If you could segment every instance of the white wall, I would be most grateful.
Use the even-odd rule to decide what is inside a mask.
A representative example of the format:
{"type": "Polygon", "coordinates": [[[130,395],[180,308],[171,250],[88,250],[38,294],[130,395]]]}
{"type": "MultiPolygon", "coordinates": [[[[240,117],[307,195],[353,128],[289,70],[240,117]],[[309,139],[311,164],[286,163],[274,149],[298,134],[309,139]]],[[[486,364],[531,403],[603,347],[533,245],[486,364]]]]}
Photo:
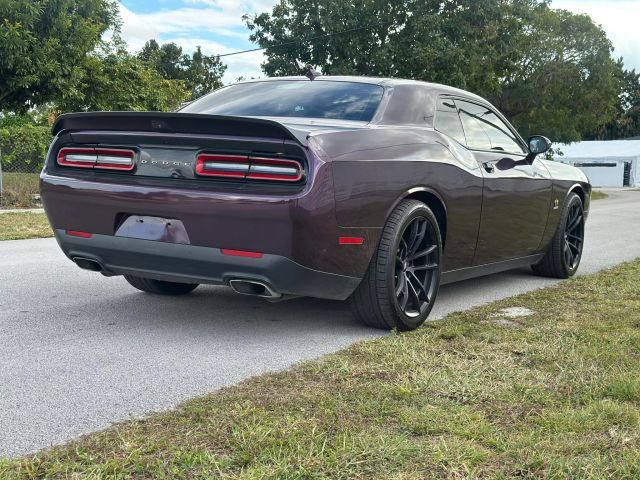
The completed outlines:
{"type": "Polygon", "coordinates": [[[615,166],[581,166],[581,163],[588,163],[577,161],[574,165],[585,173],[593,187],[623,187],[624,171],[624,162],[606,162],[609,163],[614,163],[615,166]]]}

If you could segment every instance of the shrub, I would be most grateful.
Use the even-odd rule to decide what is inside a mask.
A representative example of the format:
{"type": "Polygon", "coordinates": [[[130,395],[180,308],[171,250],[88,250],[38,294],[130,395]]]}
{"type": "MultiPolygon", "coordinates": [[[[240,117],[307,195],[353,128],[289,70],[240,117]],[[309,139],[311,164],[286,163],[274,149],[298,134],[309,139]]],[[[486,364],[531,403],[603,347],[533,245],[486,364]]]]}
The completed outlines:
{"type": "Polygon", "coordinates": [[[38,172],[43,166],[45,155],[48,147],[52,139],[50,132],[50,127],[25,123],[20,124],[11,124],[0,127],[0,147],[2,167],[3,171],[13,172],[34,173],[38,172]]]}

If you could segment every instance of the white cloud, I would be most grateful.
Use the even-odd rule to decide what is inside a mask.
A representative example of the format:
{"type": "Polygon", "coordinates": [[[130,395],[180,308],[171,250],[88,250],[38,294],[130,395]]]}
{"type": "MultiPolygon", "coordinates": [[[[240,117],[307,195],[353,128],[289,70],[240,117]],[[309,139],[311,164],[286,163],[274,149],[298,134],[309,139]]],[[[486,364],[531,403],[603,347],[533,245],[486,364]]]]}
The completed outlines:
{"type": "MultiPolygon", "coordinates": [[[[221,54],[247,49],[253,46],[248,40],[249,34],[242,20],[242,14],[270,11],[278,0],[183,0],[181,6],[176,8],[166,8],[150,13],[136,13],[119,3],[120,14],[123,22],[122,34],[132,52],[139,50],[147,40],[153,38],[161,42],[173,41],[188,51],[192,51],[199,44],[207,54],[221,54]]],[[[640,37],[637,24],[640,17],[640,0],[553,0],[552,7],[566,9],[576,13],[588,13],[596,23],[602,25],[615,48],[614,55],[624,57],[625,67],[640,70],[640,37]]],[[[265,61],[262,52],[252,52],[222,58],[228,66],[224,79],[226,83],[234,81],[237,77],[257,77],[263,75],[260,69],[260,63],[265,61]]]]}
{"type": "Polygon", "coordinates": [[[638,24],[640,20],[640,3],[636,0],[554,0],[551,6],[555,8],[561,8],[577,13],[586,13],[605,30],[615,49],[614,55],[624,57],[625,68],[640,70],[640,36],[638,24]]]}
{"type": "MultiPolygon", "coordinates": [[[[160,42],[174,42],[190,53],[199,45],[207,55],[222,54],[251,48],[252,44],[248,41],[249,33],[242,20],[243,14],[267,11],[272,8],[277,0],[247,0],[238,2],[234,0],[184,0],[185,7],[170,9],[164,9],[149,13],[135,13],[119,2],[118,4],[122,21],[122,35],[132,52],[140,50],[146,41],[153,38],[160,42]]],[[[248,78],[262,76],[260,65],[264,60],[262,52],[251,52],[223,58],[228,67],[223,79],[225,83],[235,81],[240,75],[248,78]]]]}

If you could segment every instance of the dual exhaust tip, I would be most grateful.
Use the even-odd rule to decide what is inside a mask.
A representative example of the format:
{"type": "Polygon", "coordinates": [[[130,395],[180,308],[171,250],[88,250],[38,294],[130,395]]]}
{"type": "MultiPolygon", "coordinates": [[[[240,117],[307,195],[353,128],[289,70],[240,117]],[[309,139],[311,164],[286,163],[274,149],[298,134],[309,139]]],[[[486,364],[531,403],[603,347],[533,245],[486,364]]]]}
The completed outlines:
{"type": "Polygon", "coordinates": [[[96,272],[101,272],[104,270],[101,264],[95,260],[82,257],[75,257],[72,259],[76,264],[76,265],[83,269],[96,272]]]}
{"type": "Polygon", "coordinates": [[[229,283],[232,289],[237,293],[245,295],[250,295],[270,299],[279,299],[282,295],[274,290],[267,284],[260,281],[240,279],[233,279],[229,281],[229,283]]]}
{"type": "MultiPolygon", "coordinates": [[[[228,283],[236,293],[260,297],[268,299],[278,299],[282,297],[282,295],[274,290],[267,284],[261,281],[241,279],[232,279],[228,283]]],[[[76,264],[78,266],[83,269],[96,272],[103,272],[104,268],[98,261],[83,257],[74,257],[73,260],[76,264]]]]}

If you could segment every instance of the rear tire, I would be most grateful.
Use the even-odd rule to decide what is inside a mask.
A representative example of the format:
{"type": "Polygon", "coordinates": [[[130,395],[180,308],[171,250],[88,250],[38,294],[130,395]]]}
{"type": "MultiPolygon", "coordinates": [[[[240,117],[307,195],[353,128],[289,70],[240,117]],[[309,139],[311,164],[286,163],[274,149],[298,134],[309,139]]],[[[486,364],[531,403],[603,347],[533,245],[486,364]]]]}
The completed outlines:
{"type": "Polygon", "coordinates": [[[163,281],[127,275],[123,275],[128,283],[137,289],[148,293],[161,295],[176,296],[188,294],[196,288],[199,284],[192,284],[172,282],[163,281]]]}
{"type": "Polygon", "coordinates": [[[550,245],[545,256],[538,264],[532,266],[534,273],[541,276],[565,279],[574,275],[579,267],[584,243],[584,214],[582,201],[578,195],[571,193],[566,199],[558,226],[550,245]]]}
{"type": "Polygon", "coordinates": [[[409,331],[418,328],[427,318],[433,306],[440,285],[440,266],[442,254],[442,244],[440,231],[435,215],[424,203],[414,200],[404,200],[391,214],[383,230],[379,244],[361,284],[348,300],[355,316],[363,323],[372,327],[389,330],[394,328],[400,331],[409,331]]]}

